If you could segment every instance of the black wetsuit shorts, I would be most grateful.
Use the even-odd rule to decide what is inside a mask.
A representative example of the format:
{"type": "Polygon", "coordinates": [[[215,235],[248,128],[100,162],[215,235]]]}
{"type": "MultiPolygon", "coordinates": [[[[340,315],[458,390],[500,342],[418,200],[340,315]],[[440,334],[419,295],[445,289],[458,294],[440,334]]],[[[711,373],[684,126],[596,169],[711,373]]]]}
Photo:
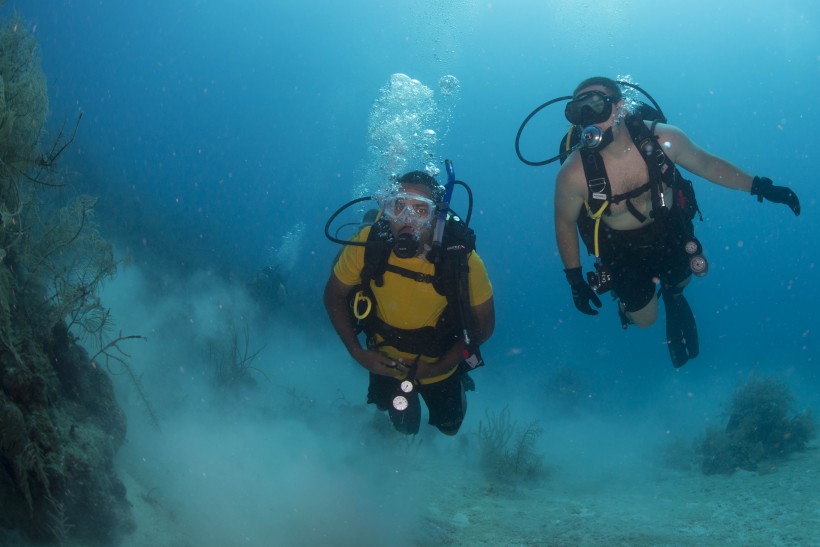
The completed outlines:
{"type": "Polygon", "coordinates": [[[674,222],[670,219],[664,221],[657,221],[635,230],[613,230],[602,225],[601,229],[602,245],[601,260],[612,276],[612,290],[624,305],[626,311],[633,312],[641,309],[649,303],[657,289],[657,281],[663,285],[674,286],[678,285],[690,276],[689,257],[685,250],[685,243],[690,240],[694,232],[691,221],[674,222]]]}
{"type": "Polygon", "coordinates": [[[370,380],[367,397],[367,403],[376,405],[379,410],[387,410],[394,426],[398,431],[408,434],[417,434],[421,419],[421,406],[418,395],[424,400],[429,412],[429,424],[438,428],[443,432],[450,434],[457,432],[461,425],[466,411],[465,394],[460,372],[456,372],[442,381],[431,384],[416,385],[414,390],[409,394],[403,394],[400,389],[401,382],[394,378],[370,373],[370,380]],[[405,410],[394,409],[393,400],[398,395],[404,395],[410,403],[405,410]]]}

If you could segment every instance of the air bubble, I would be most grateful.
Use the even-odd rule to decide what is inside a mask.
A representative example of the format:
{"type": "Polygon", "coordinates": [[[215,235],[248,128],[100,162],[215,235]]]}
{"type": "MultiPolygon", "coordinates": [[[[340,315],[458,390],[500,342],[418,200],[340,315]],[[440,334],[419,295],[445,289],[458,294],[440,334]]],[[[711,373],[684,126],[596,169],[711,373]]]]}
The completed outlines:
{"type": "Polygon", "coordinates": [[[439,79],[439,91],[442,95],[449,96],[457,96],[460,92],[460,82],[455,76],[451,75],[445,75],[439,79]]]}

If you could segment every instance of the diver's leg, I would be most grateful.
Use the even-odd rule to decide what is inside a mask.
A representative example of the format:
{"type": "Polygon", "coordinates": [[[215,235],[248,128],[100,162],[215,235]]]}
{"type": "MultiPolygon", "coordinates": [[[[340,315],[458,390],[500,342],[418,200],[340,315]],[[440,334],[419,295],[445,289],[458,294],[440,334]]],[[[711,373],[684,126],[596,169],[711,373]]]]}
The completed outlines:
{"type": "Polygon", "coordinates": [[[681,367],[689,360],[695,358],[699,353],[699,341],[696,323],[692,310],[683,294],[684,287],[688,285],[692,277],[692,268],[690,262],[692,254],[686,250],[687,243],[695,241],[700,246],[694,235],[694,227],[691,221],[684,218],[677,218],[672,216],[666,234],[666,243],[662,260],[661,279],[661,295],[665,303],[667,340],[671,359],[675,367],[681,367]]]}
{"type": "Polygon", "coordinates": [[[406,434],[416,434],[419,429],[421,417],[421,407],[417,393],[403,394],[400,388],[400,381],[394,378],[370,373],[370,380],[367,398],[368,404],[375,404],[380,411],[387,411],[391,421],[397,431],[406,434]],[[400,410],[394,406],[395,396],[405,396],[407,403],[407,408],[400,410]]]}
{"type": "Polygon", "coordinates": [[[644,328],[651,326],[657,320],[658,312],[658,300],[654,293],[649,302],[643,307],[635,311],[630,311],[625,308],[625,315],[630,321],[639,327],[644,328]]]}
{"type": "Polygon", "coordinates": [[[617,282],[613,280],[613,289],[620,301],[622,315],[626,317],[627,321],[643,328],[649,327],[657,320],[658,312],[658,300],[656,292],[656,285],[652,275],[636,269],[630,272],[628,276],[617,282]]]}
{"type": "Polygon", "coordinates": [[[386,411],[392,404],[392,395],[399,384],[398,380],[385,376],[377,375],[371,372],[369,375],[369,382],[367,396],[367,404],[375,404],[380,411],[386,411]]]}
{"type": "Polygon", "coordinates": [[[466,414],[467,404],[466,392],[460,374],[457,372],[443,381],[428,385],[420,386],[420,392],[429,410],[429,423],[439,429],[442,433],[452,436],[457,434],[466,414]]]}
{"type": "Polygon", "coordinates": [[[388,410],[389,416],[396,430],[401,433],[414,435],[418,433],[420,427],[421,417],[421,406],[417,390],[410,393],[404,393],[397,389],[394,397],[402,397],[407,401],[406,406],[392,405],[388,410]]]}
{"type": "Polygon", "coordinates": [[[656,270],[652,248],[641,243],[652,235],[648,232],[640,237],[633,235],[627,236],[617,232],[612,232],[613,256],[602,257],[602,261],[610,273],[612,290],[619,302],[619,313],[624,329],[631,322],[642,328],[650,326],[657,320],[658,310],[658,301],[656,293],[656,270]],[[631,242],[630,237],[638,240],[631,242]]]}
{"type": "MultiPolygon", "coordinates": [[[[625,316],[639,327],[648,327],[656,322],[658,315],[658,294],[656,290],[658,278],[654,276],[648,271],[635,270],[634,274],[636,280],[651,278],[651,281],[636,281],[632,283],[630,302],[625,302],[625,316]],[[638,308],[630,307],[630,303],[635,307],[635,302],[641,302],[641,298],[646,300],[649,293],[652,293],[645,305],[638,308]]],[[[679,296],[692,277],[688,268],[688,257],[683,257],[683,263],[685,270],[677,275],[677,279],[683,278],[672,290],[679,296]]],[[[664,287],[663,280],[665,276],[661,275],[661,283],[664,287]]]]}

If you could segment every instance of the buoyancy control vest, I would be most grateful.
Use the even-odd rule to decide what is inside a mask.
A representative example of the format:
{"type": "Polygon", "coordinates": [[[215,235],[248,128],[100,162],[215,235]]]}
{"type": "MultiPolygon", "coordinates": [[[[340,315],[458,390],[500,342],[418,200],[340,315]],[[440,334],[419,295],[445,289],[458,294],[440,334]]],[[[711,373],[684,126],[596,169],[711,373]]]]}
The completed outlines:
{"type": "MultiPolygon", "coordinates": [[[[696,214],[700,214],[692,183],[683,177],[673,162],[668,158],[654,133],[655,121],[649,128],[639,116],[627,116],[624,121],[633,142],[639,151],[648,168],[649,182],[624,194],[613,195],[612,190],[600,152],[594,149],[583,148],[579,151],[587,182],[588,194],[578,218],[578,230],[590,254],[599,257],[601,252],[599,233],[603,214],[610,214],[609,205],[625,201],[627,209],[642,223],[647,219],[629,201],[647,191],[651,192],[652,208],[650,215],[655,222],[670,223],[674,228],[694,233],[692,222],[696,214]],[[671,188],[673,193],[672,203],[668,208],[664,196],[664,188],[671,188]]],[[[569,137],[565,142],[570,143],[569,137]]]]}
{"type": "MultiPolygon", "coordinates": [[[[382,218],[373,224],[368,235],[361,275],[361,285],[354,288],[352,306],[358,329],[366,334],[369,344],[374,344],[377,337],[383,340],[378,345],[387,345],[404,352],[432,357],[440,357],[467,332],[472,336],[475,327],[469,300],[469,274],[468,261],[470,253],[475,249],[475,233],[455,215],[449,215],[445,227],[440,254],[436,257],[428,257],[436,265],[433,275],[410,270],[388,263],[394,241],[388,220],[382,218]],[[388,324],[377,316],[376,298],[371,283],[378,287],[384,285],[384,274],[388,271],[408,278],[419,283],[430,283],[437,293],[445,297],[447,303],[435,326],[416,329],[401,329],[388,324]]],[[[470,348],[476,353],[478,348],[470,348]]]]}

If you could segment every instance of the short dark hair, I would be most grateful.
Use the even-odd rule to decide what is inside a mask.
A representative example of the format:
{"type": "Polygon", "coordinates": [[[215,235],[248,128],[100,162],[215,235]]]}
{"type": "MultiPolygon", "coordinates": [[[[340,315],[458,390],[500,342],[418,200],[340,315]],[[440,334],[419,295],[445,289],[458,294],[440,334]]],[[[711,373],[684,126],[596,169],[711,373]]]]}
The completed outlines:
{"type": "Polygon", "coordinates": [[[412,184],[424,186],[430,189],[432,198],[435,203],[441,203],[444,197],[444,187],[439,184],[435,178],[426,172],[417,170],[406,173],[397,179],[397,184],[412,184]]]}
{"type": "Polygon", "coordinates": [[[584,80],[577,86],[573,92],[573,97],[577,95],[580,90],[588,87],[597,85],[605,88],[611,98],[617,102],[622,99],[622,93],[619,84],[615,81],[607,77],[595,76],[596,77],[591,77],[584,80]]]}

